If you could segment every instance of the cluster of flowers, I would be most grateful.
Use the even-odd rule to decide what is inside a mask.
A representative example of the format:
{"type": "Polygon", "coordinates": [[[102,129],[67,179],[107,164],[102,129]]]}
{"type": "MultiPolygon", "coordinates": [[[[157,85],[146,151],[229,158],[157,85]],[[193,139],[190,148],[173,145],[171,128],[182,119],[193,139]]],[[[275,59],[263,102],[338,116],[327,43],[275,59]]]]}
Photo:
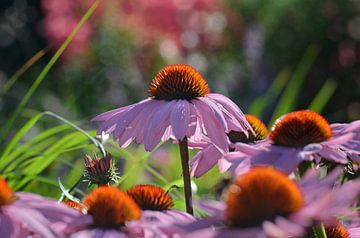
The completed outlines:
{"type": "MultiPolygon", "coordinates": [[[[168,0],[166,5],[160,0],[148,0],[120,1],[109,0],[102,3],[96,12],[96,16],[84,25],[80,31],[76,36],[66,52],[66,56],[83,55],[91,46],[91,36],[103,27],[110,14],[113,24],[119,29],[126,29],[135,34],[135,41],[140,47],[159,40],[163,42],[163,48],[172,48],[177,51],[184,51],[195,48],[206,46],[210,48],[221,44],[223,40],[221,35],[226,25],[226,19],[220,12],[220,0],[168,0]]],[[[42,0],[41,2],[44,13],[44,19],[43,23],[44,33],[49,42],[57,46],[61,45],[84,13],[91,5],[93,1],[88,0],[75,2],[70,0],[64,0],[60,3],[55,0],[42,0]]]]}
{"type": "Polygon", "coordinates": [[[246,115],[229,99],[222,95],[211,93],[206,82],[195,69],[187,65],[170,65],[160,71],[150,85],[148,98],[140,102],[99,115],[94,120],[102,122],[98,130],[99,135],[110,134],[124,148],[133,140],[144,145],[146,150],[152,151],[159,142],[171,139],[180,146],[187,213],[171,209],[174,204],[167,191],[153,185],[138,185],[125,191],[109,186],[109,182],[117,176],[111,156],[85,158],[86,176],[90,183],[100,185],[83,199],[83,203],[65,202],[68,206],[34,195],[23,193],[13,194],[3,179],[0,185],[0,233],[6,237],[188,237],[262,237],[266,238],[299,237],[338,237],[343,238],[360,237],[360,216],[357,209],[360,190],[359,168],[360,156],[360,120],[347,124],[329,124],[321,115],[310,111],[296,111],[277,119],[269,135],[264,124],[254,116],[246,115]],[[190,183],[190,175],[200,177],[217,164],[221,172],[227,171],[233,175],[231,183],[225,190],[225,201],[196,201],[197,207],[207,212],[208,216],[201,219],[193,217],[190,183]],[[188,147],[200,149],[199,153],[189,163],[187,152],[188,147]]]}

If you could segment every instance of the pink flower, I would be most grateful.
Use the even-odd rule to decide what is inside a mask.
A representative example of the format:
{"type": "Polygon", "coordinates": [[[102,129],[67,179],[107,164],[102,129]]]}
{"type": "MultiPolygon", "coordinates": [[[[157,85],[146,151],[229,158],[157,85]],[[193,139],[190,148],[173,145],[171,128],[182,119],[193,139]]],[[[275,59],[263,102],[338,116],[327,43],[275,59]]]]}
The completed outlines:
{"type": "Polygon", "coordinates": [[[148,223],[170,223],[181,222],[183,223],[193,221],[195,220],[193,216],[181,211],[171,209],[174,205],[172,197],[160,187],[153,185],[147,185],[137,185],[129,189],[127,192],[134,200],[139,206],[142,210],[142,216],[141,221],[148,223]]]}
{"type": "Polygon", "coordinates": [[[149,90],[149,98],[143,100],[138,103],[116,109],[102,114],[94,118],[95,121],[103,121],[98,130],[98,134],[104,133],[113,135],[113,139],[117,141],[121,147],[125,147],[129,145],[134,138],[137,143],[143,143],[146,151],[152,151],[160,141],[165,141],[171,138],[177,140],[181,140],[187,137],[194,141],[199,141],[204,134],[208,136],[212,143],[222,151],[228,151],[228,140],[226,133],[233,131],[243,132],[248,137],[248,130],[252,131],[251,127],[238,107],[228,98],[220,94],[210,93],[206,82],[198,72],[193,67],[186,65],[169,65],[160,71],[151,83],[149,90]]]}
{"type": "MultiPolygon", "coordinates": [[[[228,168],[229,164],[223,157],[224,154],[214,145],[211,142],[208,138],[204,136],[201,142],[189,142],[190,147],[195,148],[200,150],[193,158],[190,163],[191,167],[191,175],[195,177],[200,177],[207,172],[217,164],[220,172],[225,172],[228,168]]],[[[251,126],[255,134],[249,133],[249,137],[246,137],[244,133],[231,131],[231,132],[227,134],[231,142],[228,144],[230,151],[234,150],[235,142],[252,143],[264,139],[267,135],[267,129],[263,122],[255,116],[248,114],[244,116],[251,126]]]]}
{"type": "Polygon", "coordinates": [[[0,179],[0,231],[1,237],[28,237],[32,235],[50,238],[54,237],[63,237],[61,232],[58,228],[64,227],[71,220],[77,219],[81,214],[66,206],[34,194],[19,192],[13,194],[4,179],[0,179]]]}
{"type": "Polygon", "coordinates": [[[142,211],[140,205],[147,207],[166,209],[172,206],[172,202],[164,193],[158,193],[157,187],[145,188],[141,184],[141,187],[136,187],[125,193],[117,188],[105,186],[99,187],[90,193],[84,200],[83,204],[87,209],[87,214],[69,223],[64,233],[73,238],[112,237],[158,237],[163,232],[157,228],[161,224],[170,224],[174,222],[189,222],[195,220],[191,216],[183,212],[166,210],[161,211],[157,210],[146,210],[142,211]],[[156,200],[146,200],[150,197],[156,200]]]}
{"type": "Polygon", "coordinates": [[[129,29],[136,34],[136,38],[140,44],[145,45],[160,40],[169,41],[175,45],[178,49],[186,52],[188,49],[220,45],[223,40],[222,34],[226,24],[226,19],[221,13],[220,0],[167,0],[165,4],[162,0],[134,0],[132,1],[124,1],[122,5],[122,13],[124,17],[120,19],[121,23],[124,27],[129,29]]]}
{"type": "Polygon", "coordinates": [[[224,170],[229,169],[236,173],[243,173],[253,166],[266,165],[274,166],[279,169],[288,174],[294,171],[301,162],[306,161],[312,161],[317,164],[324,163],[340,164],[345,165],[349,163],[358,163],[360,160],[360,121],[355,121],[349,124],[333,124],[329,125],[325,119],[315,112],[307,111],[297,111],[285,115],[276,121],[268,138],[253,145],[248,145],[241,143],[235,144],[235,152],[229,153],[223,157],[227,166],[224,170]]]}
{"type": "Polygon", "coordinates": [[[242,175],[235,180],[233,184],[229,186],[226,204],[220,202],[204,205],[210,210],[212,215],[205,219],[186,224],[166,225],[160,228],[169,236],[194,237],[240,237],[245,238],[262,237],[275,237],[279,238],[292,237],[302,237],[311,227],[321,223],[328,227],[337,226],[337,217],[342,216],[352,217],[356,215],[356,211],[350,209],[351,205],[356,199],[360,192],[360,179],[349,182],[340,187],[333,188],[340,171],[336,170],[324,179],[319,181],[319,174],[314,170],[310,171],[299,183],[295,183],[284,174],[272,168],[257,167],[242,175]]]}

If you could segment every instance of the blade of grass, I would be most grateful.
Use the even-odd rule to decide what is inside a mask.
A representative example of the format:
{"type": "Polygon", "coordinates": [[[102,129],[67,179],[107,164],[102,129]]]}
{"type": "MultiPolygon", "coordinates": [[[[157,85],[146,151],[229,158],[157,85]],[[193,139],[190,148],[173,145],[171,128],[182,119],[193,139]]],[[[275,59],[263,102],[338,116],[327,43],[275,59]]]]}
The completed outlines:
{"type": "Polygon", "coordinates": [[[280,71],[280,72],[272,83],[270,87],[267,91],[263,96],[259,97],[251,104],[249,108],[248,113],[256,116],[261,117],[264,112],[264,109],[270,104],[278,97],[288,81],[290,77],[290,69],[288,68],[284,68],[284,69],[280,71]]]}
{"type": "Polygon", "coordinates": [[[39,51],[34,55],[27,61],[15,72],[13,76],[11,76],[9,80],[5,83],[3,87],[0,88],[0,96],[4,95],[13,85],[18,79],[21,76],[32,66],[46,54],[47,50],[48,49],[43,49],[39,51]]]}
{"type": "Polygon", "coordinates": [[[271,127],[274,121],[279,117],[286,113],[290,112],[294,107],[296,100],[301,88],[301,86],[306,76],[314,62],[318,54],[319,50],[315,45],[310,45],[307,49],[301,61],[297,67],[295,72],[280,99],[278,104],[275,109],[270,121],[269,126],[271,127]]]}
{"type": "Polygon", "coordinates": [[[75,27],[67,38],[57,51],[56,51],[54,55],[46,65],[34,82],[17,107],[5,124],[0,134],[0,143],[4,143],[4,139],[6,138],[7,134],[11,128],[21,110],[25,107],[27,103],[40,84],[54,65],[65,50],[85,23],[94,12],[99,4],[100,4],[101,0],[96,0],[83,16],[79,22],[75,27]]]}
{"type": "Polygon", "coordinates": [[[312,101],[308,107],[308,109],[319,113],[323,110],[326,105],[335,91],[337,87],[337,82],[333,79],[328,79],[324,84],[318,93],[312,101]]]}

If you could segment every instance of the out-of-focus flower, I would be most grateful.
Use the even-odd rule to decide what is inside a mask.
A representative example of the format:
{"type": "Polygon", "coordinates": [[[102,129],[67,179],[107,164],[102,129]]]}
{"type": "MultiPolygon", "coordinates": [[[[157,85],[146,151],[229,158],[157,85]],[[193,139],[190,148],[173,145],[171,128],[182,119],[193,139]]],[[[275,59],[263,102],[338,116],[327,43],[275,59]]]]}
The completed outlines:
{"type": "MultiPolygon", "coordinates": [[[[214,145],[210,142],[208,138],[204,137],[201,142],[190,142],[189,145],[194,148],[201,149],[193,158],[190,163],[191,165],[191,175],[195,177],[199,177],[206,173],[217,164],[218,164],[220,172],[224,172],[229,168],[229,164],[223,157],[223,153],[214,145]]],[[[248,114],[244,116],[251,126],[255,134],[248,130],[248,136],[241,132],[230,131],[227,135],[230,140],[229,147],[230,151],[234,150],[234,143],[240,142],[245,143],[252,143],[256,141],[262,140],[266,137],[268,132],[266,127],[262,121],[256,117],[248,114]]]]}
{"type": "MultiPolygon", "coordinates": [[[[42,0],[42,7],[44,12],[44,16],[43,23],[44,33],[50,43],[55,45],[57,49],[65,40],[78,23],[82,16],[91,5],[93,1],[88,0],[82,1],[77,1],[65,0],[61,1],[53,0],[42,0]]],[[[93,34],[94,28],[90,22],[86,22],[80,30],[71,43],[68,48],[65,52],[65,57],[69,56],[78,55],[83,53],[89,48],[90,40],[91,35],[93,34]]]]}
{"type": "Polygon", "coordinates": [[[119,178],[117,171],[117,169],[112,159],[111,154],[107,154],[106,157],[102,158],[98,157],[94,152],[93,158],[92,158],[88,155],[85,156],[85,181],[89,181],[89,185],[94,184],[101,185],[105,185],[109,183],[111,181],[116,182],[119,178]]]}
{"type": "Polygon", "coordinates": [[[358,163],[360,160],[360,121],[355,121],[348,124],[329,124],[323,117],[316,113],[308,110],[303,110],[290,113],[283,116],[276,121],[268,138],[253,145],[248,145],[241,143],[235,144],[235,152],[231,152],[224,156],[231,171],[238,173],[245,173],[251,166],[266,165],[274,166],[279,169],[288,174],[294,171],[301,162],[306,161],[314,161],[317,165],[322,162],[345,165],[349,163],[358,163]]]}
{"type": "Polygon", "coordinates": [[[148,98],[137,103],[110,111],[97,116],[92,120],[103,122],[98,129],[99,136],[101,133],[112,134],[114,139],[123,147],[128,146],[135,137],[136,143],[144,143],[145,150],[149,151],[153,150],[160,140],[165,141],[171,138],[176,140],[180,140],[191,137],[194,141],[200,140],[205,133],[213,144],[223,151],[228,151],[228,140],[226,133],[233,131],[243,132],[248,137],[248,130],[252,131],[251,127],[240,110],[231,100],[224,96],[219,94],[211,93],[205,80],[194,68],[188,65],[169,65],[162,69],[153,80],[150,85],[148,98]]]}
{"type": "Polygon", "coordinates": [[[245,238],[262,237],[275,237],[279,238],[292,237],[302,237],[312,227],[322,223],[329,228],[337,225],[336,217],[343,216],[353,217],[357,213],[350,208],[360,192],[360,180],[356,180],[346,183],[340,187],[333,188],[340,173],[338,169],[322,180],[319,180],[319,175],[314,169],[305,175],[299,183],[294,182],[281,172],[273,168],[257,167],[238,177],[228,189],[228,196],[225,206],[215,203],[207,204],[208,208],[214,215],[206,219],[183,225],[164,226],[163,230],[170,235],[179,234],[183,237],[241,237],[245,238]]]}
{"type": "Polygon", "coordinates": [[[65,226],[70,220],[75,220],[80,217],[81,214],[66,206],[34,194],[20,192],[14,193],[12,191],[4,179],[0,178],[0,231],[1,237],[27,237],[31,235],[53,238],[58,237],[63,237],[61,232],[56,228],[65,226]]]}
{"type": "Polygon", "coordinates": [[[87,195],[82,204],[87,208],[87,215],[83,215],[79,220],[71,222],[65,231],[70,237],[122,237],[128,234],[127,227],[127,223],[135,220],[139,220],[141,216],[141,210],[131,197],[124,192],[115,187],[101,186],[96,189],[87,195]]]}
{"type": "Polygon", "coordinates": [[[226,17],[221,14],[220,0],[168,0],[165,5],[162,0],[135,0],[133,1],[124,1],[122,5],[122,9],[124,16],[121,23],[135,33],[140,44],[144,45],[156,41],[170,42],[176,47],[178,51],[186,51],[190,49],[202,47],[212,47],[220,45],[223,39],[222,34],[226,26],[226,17]]]}
{"type": "Polygon", "coordinates": [[[138,204],[142,210],[142,220],[145,222],[149,222],[172,223],[189,222],[196,220],[192,216],[184,212],[176,210],[170,210],[174,205],[172,198],[160,187],[153,185],[136,185],[128,190],[127,192],[134,200],[138,204]]]}
{"type": "Polygon", "coordinates": [[[64,230],[64,234],[72,238],[84,237],[88,238],[97,237],[105,237],[109,238],[120,237],[165,237],[163,232],[158,227],[162,224],[171,224],[176,222],[183,223],[196,220],[191,216],[181,211],[159,210],[143,210],[137,205],[140,204],[145,208],[168,209],[172,206],[172,199],[165,194],[159,193],[158,187],[149,187],[145,186],[135,187],[131,189],[126,193],[114,187],[102,186],[96,189],[92,192],[84,199],[83,204],[86,208],[87,214],[78,219],[68,223],[68,226],[64,230]]]}

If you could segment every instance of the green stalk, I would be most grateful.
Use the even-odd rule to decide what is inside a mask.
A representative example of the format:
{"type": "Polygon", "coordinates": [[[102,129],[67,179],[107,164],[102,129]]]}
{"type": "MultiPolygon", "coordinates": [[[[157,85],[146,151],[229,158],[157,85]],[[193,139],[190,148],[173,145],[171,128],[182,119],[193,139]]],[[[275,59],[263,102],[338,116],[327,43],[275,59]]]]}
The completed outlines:
{"type": "Polygon", "coordinates": [[[319,224],[319,225],[313,227],[313,230],[316,238],[327,238],[327,237],[324,225],[323,224],[319,224]]]}
{"type": "Polygon", "coordinates": [[[186,206],[186,212],[193,216],[192,194],[191,187],[191,180],[189,168],[189,159],[188,146],[187,139],[185,136],[185,138],[179,141],[180,152],[182,168],[184,185],[184,189],[186,206]]]}

